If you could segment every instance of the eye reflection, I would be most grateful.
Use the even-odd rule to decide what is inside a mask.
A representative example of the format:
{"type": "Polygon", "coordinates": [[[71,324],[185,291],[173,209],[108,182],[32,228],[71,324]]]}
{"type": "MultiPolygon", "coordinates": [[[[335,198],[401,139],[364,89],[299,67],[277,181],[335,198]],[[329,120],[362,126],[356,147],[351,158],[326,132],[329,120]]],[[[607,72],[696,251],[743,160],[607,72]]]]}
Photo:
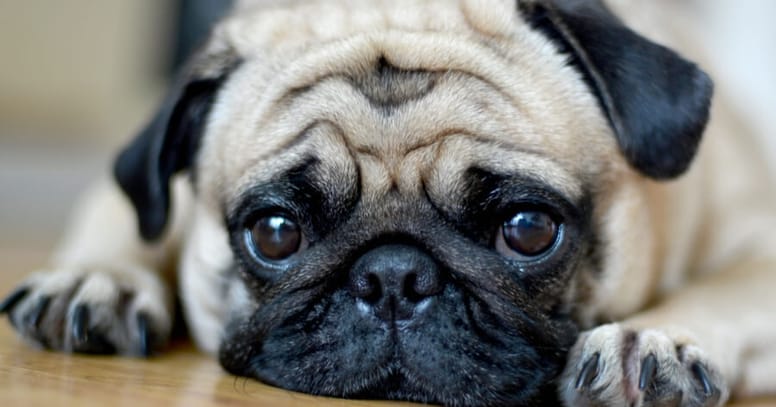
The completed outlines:
{"type": "Polygon", "coordinates": [[[501,226],[497,239],[496,248],[505,255],[510,256],[516,253],[523,256],[534,257],[542,254],[551,248],[554,244],[558,235],[558,225],[549,214],[539,211],[532,211],[528,210],[519,212],[501,226]]]}
{"type": "Polygon", "coordinates": [[[281,215],[272,215],[260,218],[250,228],[246,230],[248,243],[251,247],[255,254],[266,260],[275,261],[285,260],[299,251],[303,238],[301,230],[297,223],[285,216],[281,215]]]}

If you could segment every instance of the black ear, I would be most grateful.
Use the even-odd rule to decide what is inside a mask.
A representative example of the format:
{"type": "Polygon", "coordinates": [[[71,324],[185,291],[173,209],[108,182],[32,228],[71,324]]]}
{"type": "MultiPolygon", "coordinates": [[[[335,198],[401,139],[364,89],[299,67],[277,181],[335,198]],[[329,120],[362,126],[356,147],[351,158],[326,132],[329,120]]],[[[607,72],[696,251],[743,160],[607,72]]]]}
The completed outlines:
{"type": "Polygon", "coordinates": [[[708,119],[713,86],[709,77],[692,63],[684,59],[671,50],[647,40],[626,27],[606,7],[600,0],[525,0],[517,2],[520,12],[532,26],[553,41],[562,51],[570,56],[570,62],[579,70],[599,101],[615,133],[622,152],[632,166],[644,174],[657,179],[667,179],[677,177],[687,170],[695,154],[708,119]]]}
{"type": "Polygon", "coordinates": [[[188,168],[196,155],[202,133],[207,122],[208,115],[218,90],[226,76],[215,78],[195,79],[174,85],[156,115],[151,121],[130,144],[121,151],[115,162],[114,173],[117,182],[129,198],[137,213],[140,234],[147,242],[158,238],[162,233],[167,222],[170,203],[169,180],[177,172],[188,168]]]}

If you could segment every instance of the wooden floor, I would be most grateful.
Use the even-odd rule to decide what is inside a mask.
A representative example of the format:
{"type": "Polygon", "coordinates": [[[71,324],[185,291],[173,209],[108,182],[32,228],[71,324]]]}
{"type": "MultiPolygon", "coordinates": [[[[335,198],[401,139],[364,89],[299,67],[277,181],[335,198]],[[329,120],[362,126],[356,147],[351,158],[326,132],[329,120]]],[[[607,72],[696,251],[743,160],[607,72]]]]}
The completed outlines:
{"type": "MultiPolygon", "coordinates": [[[[217,362],[196,352],[189,344],[181,344],[171,352],[149,360],[68,355],[32,349],[18,340],[4,319],[0,324],[0,406],[112,406],[235,406],[247,405],[286,406],[306,405],[327,406],[366,406],[395,405],[396,403],[357,401],[317,398],[269,387],[252,380],[231,376],[222,371],[217,362]]],[[[0,249],[0,295],[8,293],[26,271],[41,264],[44,254],[34,251],[0,249]]],[[[776,401],[761,400],[735,404],[739,407],[776,406],[776,401]]]]}

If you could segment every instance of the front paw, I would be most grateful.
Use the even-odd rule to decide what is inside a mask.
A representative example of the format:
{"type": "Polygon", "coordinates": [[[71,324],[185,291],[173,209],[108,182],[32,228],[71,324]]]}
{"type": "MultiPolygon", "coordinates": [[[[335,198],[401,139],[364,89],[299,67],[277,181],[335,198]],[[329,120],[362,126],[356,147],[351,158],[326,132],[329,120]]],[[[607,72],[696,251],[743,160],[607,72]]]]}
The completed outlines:
{"type": "Polygon", "coordinates": [[[660,406],[709,407],[723,405],[727,397],[727,388],[722,377],[713,364],[699,348],[685,338],[672,337],[662,331],[652,330],[631,330],[619,324],[609,324],[593,329],[582,334],[571,352],[561,380],[560,394],[566,406],[660,406]]]}
{"type": "Polygon", "coordinates": [[[103,268],[88,268],[64,269],[34,274],[0,303],[0,313],[7,313],[11,323],[25,340],[45,348],[69,352],[147,356],[166,343],[171,330],[173,309],[171,305],[170,294],[157,276],[144,269],[128,268],[120,270],[103,268]]]}

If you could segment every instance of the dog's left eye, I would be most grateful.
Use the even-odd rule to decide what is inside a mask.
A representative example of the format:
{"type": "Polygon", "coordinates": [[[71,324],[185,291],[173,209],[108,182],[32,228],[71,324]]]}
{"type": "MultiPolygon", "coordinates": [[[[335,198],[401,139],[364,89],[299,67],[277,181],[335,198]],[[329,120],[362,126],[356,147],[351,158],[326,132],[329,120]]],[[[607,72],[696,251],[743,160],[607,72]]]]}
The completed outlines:
{"type": "Polygon", "coordinates": [[[247,244],[255,255],[265,260],[274,261],[279,261],[287,259],[301,250],[304,244],[304,237],[298,224],[288,217],[281,215],[271,215],[258,218],[252,225],[246,228],[245,233],[245,239],[247,244]]]}
{"type": "Polygon", "coordinates": [[[559,226],[552,216],[545,212],[534,210],[526,210],[517,213],[513,217],[502,224],[496,238],[496,249],[503,255],[510,257],[536,257],[548,251],[555,243],[558,238],[559,226]]]}

